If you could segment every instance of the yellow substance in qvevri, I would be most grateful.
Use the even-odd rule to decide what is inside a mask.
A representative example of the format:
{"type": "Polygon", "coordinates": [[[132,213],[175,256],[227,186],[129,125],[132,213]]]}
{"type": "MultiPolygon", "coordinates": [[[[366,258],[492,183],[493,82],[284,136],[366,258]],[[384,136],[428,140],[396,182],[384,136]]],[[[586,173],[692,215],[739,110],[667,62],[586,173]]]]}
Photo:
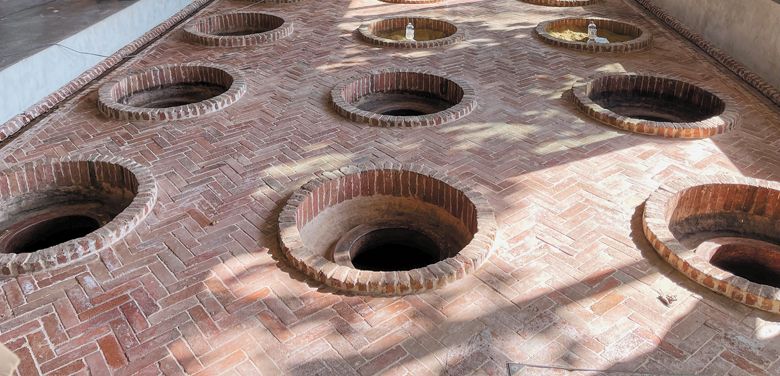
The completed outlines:
{"type": "MultiPolygon", "coordinates": [[[[587,27],[569,27],[564,29],[554,30],[550,30],[549,33],[554,38],[575,42],[587,42],[588,38],[587,27]]],[[[600,37],[607,38],[610,43],[623,42],[632,40],[636,38],[635,36],[620,34],[604,29],[598,29],[596,34],[600,37]]]]}
{"type": "MultiPolygon", "coordinates": [[[[437,30],[421,28],[415,28],[415,35],[414,39],[417,41],[426,41],[444,38],[448,36],[445,32],[437,30]]],[[[405,36],[406,32],[405,28],[403,29],[398,29],[374,32],[376,33],[374,34],[380,37],[393,40],[400,41],[406,40],[405,36]]]]}

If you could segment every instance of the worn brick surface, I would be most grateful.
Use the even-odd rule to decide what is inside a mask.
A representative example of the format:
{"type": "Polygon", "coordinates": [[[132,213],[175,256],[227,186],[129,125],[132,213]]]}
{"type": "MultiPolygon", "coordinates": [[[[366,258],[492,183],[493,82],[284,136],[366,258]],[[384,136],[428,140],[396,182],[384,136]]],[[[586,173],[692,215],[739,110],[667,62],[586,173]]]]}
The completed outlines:
{"type": "MultiPolygon", "coordinates": [[[[416,5],[392,4],[371,0],[307,1],[274,5],[257,4],[245,9],[278,13],[297,25],[294,34],[270,45],[229,50],[193,45],[177,30],[75,97],[1,149],[3,165],[88,152],[130,158],[150,167],[158,184],[158,202],[149,216],[121,240],[100,252],[100,260],[0,281],[0,340],[21,357],[21,374],[315,374],[416,374],[464,373],[502,374],[508,361],[651,373],[780,374],[780,329],[775,316],[741,305],[695,284],[663,262],[644,239],[641,228],[641,204],[660,184],[689,175],[728,173],[772,180],[780,180],[780,112],[741,81],[631,2],[605,0],[584,8],[541,7],[518,1],[455,1],[416,5]],[[281,261],[275,222],[289,195],[317,173],[378,159],[423,164],[460,180],[484,194],[496,212],[502,245],[476,272],[439,290],[398,298],[374,298],[340,295],[306,278],[281,261]],[[584,117],[562,94],[577,81],[601,71],[634,71],[668,73],[692,82],[702,82],[727,95],[744,119],[737,130],[710,138],[690,141],[667,140],[621,132],[584,117]],[[338,82],[376,68],[431,68],[469,81],[476,89],[479,105],[468,117],[446,125],[408,129],[384,129],[347,121],[328,107],[328,93],[338,82]],[[248,93],[231,107],[198,118],[171,122],[132,122],[106,119],[95,107],[99,85],[126,72],[156,65],[194,61],[231,65],[245,73],[248,93]],[[552,47],[532,37],[532,28],[545,19],[589,15],[627,20],[653,32],[653,48],[629,55],[603,56],[552,47]],[[466,40],[450,47],[427,50],[384,49],[367,45],[356,38],[353,31],[367,20],[409,14],[447,19],[466,30],[466,40]],[[666,308],[657,295],[676,295],[677,301],[666,308]]],[[[248,7],[244,0],[215,2],[205,13],[248,7]]]]}

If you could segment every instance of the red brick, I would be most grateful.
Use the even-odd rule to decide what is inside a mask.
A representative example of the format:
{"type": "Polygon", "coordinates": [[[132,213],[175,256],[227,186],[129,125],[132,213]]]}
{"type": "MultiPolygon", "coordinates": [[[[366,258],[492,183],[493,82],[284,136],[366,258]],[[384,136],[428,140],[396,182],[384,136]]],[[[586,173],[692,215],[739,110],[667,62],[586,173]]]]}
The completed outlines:
{"type": "MultiPolygon", "coordinates": [[[[107,368],[96,339],[113,336],[130,362],[114,371],[118,374],[197,372],[178,368],[172,344],[186,342],[195,365],[206,359],[213,365],[241,351],[262,371],[277,375],[311,369],[326,374],[369,373],[386,364],[388,373],[444,372],[444,360],[457,343],[468,347],[467,332],[477,326],[490,329],[495,358],[481,363],[489,375],[506,354],[515,360],[538,355],[555,364],[588,362],[608,369],[607,356],[634,370],[683,374],[737,368],[727,359],[774,375],[777,352],[744,324],[767,323],[760,312],[716,297],[696,285],[675,289],[683,277],[653,258],[643,238],[641,203],[659,186],[681,177],[729,174],[780,181],[777,152],[779,112],[685,40],[641,9],[617,2],[605,8],[603,1],[584,9],[594,16],[609,16],[644,27],[663,43],[638,55],[604,56],[551,47],[530,36],[533,25],[551,18],[550,10],[517,2],[483,2],[477,7],[384,4],[356,9],[345,3],[301,2],[283,5],[286,20],[305,20],[304,31],[262,47],[226,50],[190,44],[173,32],[95,82],[95,70],[68,91],[87,84],[92,88],[152,66],[189,60],[231,65],[245,72],[248,94],[228,108],[198,118],[159,122],[114,121],[103,116],[96,107],[96,90],[82,91],[64,101],[47,99],[60,106],[3,144],[5,168],[50,158],[97,153],[131,159],[148,166],[158,188],[158,202],[143,221],[88,262],[3,281],[0,305],[2,335],[36,368],[26,339],[32,332],[46,333],[56,356],[44,365],[51,372],[84,362],[90,367],[76,372],[99,374],[107,368]],[[487,255],[468,254],[472,273],[439,290],[389,298],[338,293],[300,272],[282,255],[276,230],[280,211],[295,189],[311,177],[349,165],[385,165],[385,161],[428,175],[453,180],[481,193],[494,209],[500,234],[497,252],[487,255]],[[743,117],[738,130],[702,142],[670,142],[608,130],[561,98],[572,82],[619,66],[673,76],[715,91],[743,117]],[[430,69],[472,84],[478,105],[456,122],[411,129],[377,129],[345,119],[327,107],[327,92],[340,82],[405,62],[412,68],[430,69]],[[348,29],[386,14],[402,14],[413,10],[454,23],[466,33],[464,43],[411,53],[367,45],[348,29]],[[122,295],[130,299],[85,321],[77,316],[122,295]],[[274,316],[276,331],[296,334],[282,343],[266,327],[258,314],[274,316]],[[680,299],[668,308],[656,300],[656,287],[680,299]],[[627,298],[600,315],[593,312],[616,294],[627,298]],[[48,284],[78,269],[82,285],[73,279],[48,284]],[[210,279],[224,287],[187,290],[210,279]],[[354,23],[329,28],[348,13],[354,23]],[[522,19],[526,27],[507,27],[506,19],[522,19]],[[262,300],[254,302],[250,293],[263,290],[262,300]],[[525,322],[536,336],[524,338],[525,322]],[[394,342],[406,332],[414,341],[394,342]],[[220,222],[204,227],[205,218],[220,222]],[[689,329],[686,317],[697,317],[689,329]]],[[[392,192],[440,203],[433,179],[417,185],[389,185],[392,192]]],[[[436,273],[410,273],[409,284],[422,288],[436,273]]],[[[360,172],[361,193],[375,191],[375,183],[360,172]]],[[[777,198],[767,197],[763,212],[776,212],[777,198]]],[[[483,355],[473,355],[463,368],[478,367],[483,355]]],[[[321,193],[323,209],[340,196],[321,193]]],[[[460,214],[461,201],[450,199],[445,206],[460,214]]],[[[233,369],[218,370],[227,373],[245,371],[240,360],[233,369]]],[[[132,48],[102,64],[111,67],[132,48]]],[[[241,7],[222,2],[220,13],[241,7]]],[[[38,106],[23,117],[37,116],[43,108],[38,106]]],[[[0,194],[12,191],[0,179],[0,194]]],[[[466,221],[468,229],[482,229],[477,223],[466,221]]],[[[211,6],[202,15],[216,14],[211,6]]]]}
{"type": "Polygon", "coordinates": [[[622,302],[624,299],[623,295],[612,293],[607,295],[597,302],[590,307],[593,312],[598,315],[601,315],[622,302]]]}
{"type": "Polygon", "coordinates": [[[396,346],[389,349],[380,354],[358,369],[358,372],[362,375],[374,375],[387,368],[407,355],[407,352],[400,346],[396,346]]]}
{"type": "Polygon", "coordinates": [[[113,368],[118,368],[128,363],[127,360],[122,349],[116,339],[112,334],[98,339],[97,342],[104,357],[108,365],[113,368]]]}

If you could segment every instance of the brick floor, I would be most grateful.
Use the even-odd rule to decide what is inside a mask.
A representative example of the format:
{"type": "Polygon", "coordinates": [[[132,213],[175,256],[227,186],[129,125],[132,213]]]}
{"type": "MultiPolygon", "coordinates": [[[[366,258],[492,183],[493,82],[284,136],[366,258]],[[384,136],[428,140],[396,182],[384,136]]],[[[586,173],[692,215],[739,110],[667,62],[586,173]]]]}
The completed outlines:
{"type": "MultiPolygon", "coordinates": [[[[780,111],[697,49],[641,11],[632,1],[606,0],[587,8],[546,8],[512,0],[449,0],[444,4],[404,5],[367,0],[311,0],[289,4],[249,6],[284,15],[295,23],[294,34],[271,45],[232,50],[189,45],[179,29],[83,92],[0,150],[3,166],[45,157],[96,152],[127,157],[151,167],[159,186],[159,203],[140,226],[93,261],[54,271],[0,281],[0,341],[21,356],[20,374],[333,374],[505,374],[508,362],[656,373],[755,375],[780,374],[780,324],[777,317],[742,306],[694,284],[662,262],[644,240],[640,225],[641,203],[664,181],[692,174],[728,173],[780,181],[780,111]],[[438,291],[399,298],[348,297],[310,282],[279,260],[275,220],[288,195],[317,172],[377,159],[420,162],[469,182],[487,197],[496,211],[502,238],[500,249],[478,272],[438,291]],[[629,134],[595,123],[561,96],[575,81],[599,71],[654,71],[685,78],[727,94],[743,117],[741,129],[708,139],[683,142],[629,134]],[[327,106],[329,89],[346,78],[380,67],[434,67],[469,81],[477,89],[479,107],[464,119],[441,127],[381,129],[344,120],[327,106]],[[158,123],[107,120],[96,109],[97,87],[129,69],[191,61],[204,61],[238,67],[248,78],[248,93],[232,107],[197,119],[158,123]],[[624,55],[595,55],[551,47],[531,37],[531,29],[543,20],[587,14],[631,20],[655,33],[651,51],[624,55]],[[411,13],[448,19],[466,30],[467,41],[442,49],[409,51],[376,48],[360,42],[352,33],[364,20],[411,13]],[[674,294],[678,300],[670,308],[661,304],[658,294],[674,294]]],[[[207,7],[202,15],[248,6],[243,0],[226,0],[207,7]]],[[[525,367],[518,374],[557,374],[549,370],[525,367]]]]}

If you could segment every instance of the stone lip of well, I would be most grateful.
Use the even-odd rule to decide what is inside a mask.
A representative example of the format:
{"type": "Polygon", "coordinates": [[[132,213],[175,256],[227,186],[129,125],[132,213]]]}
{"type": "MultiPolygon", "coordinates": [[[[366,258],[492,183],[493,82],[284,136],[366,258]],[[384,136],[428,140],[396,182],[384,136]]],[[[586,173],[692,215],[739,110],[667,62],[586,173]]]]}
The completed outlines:
{"type": "Polygon", "coordinates": [[[541,22],[534,30],[533,34],[546,43],[556,46],[579,50],[581,51],[598,53],[605,52],[611,52],[624,53],[645,50],[651,45],[652,39],[652,35],[645,29],[629,22],[595,17],[590,18],[582,17],[571,17],[541,22]],[[550,31],[560,28],[567,27],[587,27],[591,21],[596,25],[598,29],[605,29],[616,33],[633,36],[634,38],[628,41],[622,42],[612,42],[604,44],[590,43],[575,41],[570,41],[557,38],[550,34],[550,31]]]}
{"type": "Polygon", "coordinates": [[[774,313],[780,313],[780,288],[753,282],[711,264],[713,243],[722,242],[729,237],[745,237],[740,243],[752,250],[777,250],[780,240],[777,231],[780,226],[780,183],[736,176],[713,176],[676,179],[663,185],[647,199],[643,216],[643,229],[647,238],[661,257],[675,268],[696,282],[714,291],[749,306],[774,313]],[[704,243],[689,242],[698,235],[704,236],[704,243]],[[757,246],[762,243],[750,239],[769,240],[769,245],[757,246]]]}
{"type": "Polygon", "coordinates": [[[379,70],[345,80],[332,90],[330,99],[333,107],[340,115],[353,121],[368,123],[369,125],[383,127],[412,127],[442,125],[459,119],[467,115],[477,107],[476,91],[466,82],[457,78],[450,77],[443,73],[422,69],[393,69],[379,70]],[[451,107],[438,112],[415,116],[396,116],[367,111],[358,108],[357,103],[368,96],[394,93],[404,91],[422,93],[439,100],[448,102],[451,107]]]}
{"type": "MultiPolygon", "coordinates": [[[[590,117],[610,126],[635,133],[673,138],[704,138],[730,131],[738,125],[740,118],[739,114],[728,104],[723,95],[676,78],[666,77],[648,73],[640,73],[604,72],[574,84],[570,93],[572,99],[578,108],[590,117]],[[600,105],[604,98],[611,100],[619,100],[625,98],[623,108],[631,108],[634,104],[639,110],[642,101],[638,101],[632,96],[641,93],[645,97],[678,107],[685,106],[688,111],[681,114],[700,114],[698,118],[687,120],[663,121],[625,116],[610,108],[600,105]]],[[[658,106],[650,109],[660,117],[675,114],[665,112],[667,106],[658,106]]]]}
{"type": "Polygon", "coordinates": [[[231,12],[197,19],[184,28],[184,32],[187,39],[195,43],[209,46],[228,47],[244,47],[270,43],[285,38],[293,33],[293,23],[285,20],[281,16],[265,12],[231,12]],[[240,30],[246,30],[240,35],[220,35],[240,30]]]}
{"type": "Polygon", "coordinates": [[[585,6],[589,5],[596,4],[598,0],[519,0],[519,1],[531,4],[538,5],[557,7],[574,7],[585,6]]]}
{"type": "MultiPolygon", "coordinates": [[[[448,178],[442,173],[422,165],[391,162],[384,162],[345,167],[339,170],[325,173],[308,183],[292,194],[279,216],[280,243],[284,254],[290,264],[315,280],[339,290],[360,294],[387,296],[413,294],[442,287],[476,270],[490,255],[495,245],[497,225],[493,211],[486,199],[460,182],[448,178]],[[462,248],[451,250],[443,260],[425,267],[404,271],[379,272],[356,269],[347,262],[351,257],[348,250],[335,251],[340,255],[329,256],[321,246],[312,246],[305,241],[301,231],[319,216],[342,205],[361,200],[386,200],[408,201],[412,207],[428,206],[442,211],[452,221],[470,233],[462,248]]],[[[355,217],[359,222],[370,223],[373,217],[368,217],[362,212],[355,217]]],[[[351,224],[345,224],[346,231],[332,236],[340,237],[349,234],[351,224]]]]}
{"type": "MultiPolygon", "coordinates": [[[[50,270],[81,260],[102,250],[123,237],[147,216],[156,202],[157,190],[155,180],[148,169],[134,161],[122,158],[97,155],[87,155],[34,161],[0,171],[0,184],[10,188],[0,190],[0,198],[4,205],[3,221],[13,227],[12,217],[24,220],[23,216],[62,205],[70,205],[70,201],[62,201],[65,196],[89,200],[92,194],[104,195],[103,199],[117,195],[124,197],[116,213],[87,215],[91,217],[109,216],[94,219],[106,224],[87,235],[29,253],[0,253],[0,276],[13,276],[26,273],[50,270]],[[33,176],[36,184],[11,184],[24,181],[33,176]]],[[[60,214],[72,214],[63,209],[60,214]]]]}
{"type": "Polygon", "coordinates": [[[177,120],[191,118],[217,111],[229,106],[239,100],[246,91],[246,82],[240,71],[234,68],[216,64],[195,62],[190,63],[153,66],[137,72],[119,76],[106,83],[99,89],[98,108],[102,114],[110,118],[120,120],[147,121],[153,120],[158,121],[177,120]],[[220,94],[207,99],[176,106],[159,108],[134,106],[122,103],[123,99],[134,95],[177,85],[201,83],[220,87],[225,90],[220,94]]]}
{"type": "Polygon", "coordinates": [[[443,20],[424,17],[393,17],[373,21],[369,23],[363,24],[358,28],[358,34],[362,40],[372,44],[385,47],[408,48],[413,49],[438,47],[452,45],[464,40],[465,36],[464,31],[453,24],[443,20]],[[393,29],[400,29],[404,30],[410,21],[416,29],[423,28],[444,32],[447,36],[437,39],[416,41],[388,39],[377,35],[377,32],[393,29]]]}

